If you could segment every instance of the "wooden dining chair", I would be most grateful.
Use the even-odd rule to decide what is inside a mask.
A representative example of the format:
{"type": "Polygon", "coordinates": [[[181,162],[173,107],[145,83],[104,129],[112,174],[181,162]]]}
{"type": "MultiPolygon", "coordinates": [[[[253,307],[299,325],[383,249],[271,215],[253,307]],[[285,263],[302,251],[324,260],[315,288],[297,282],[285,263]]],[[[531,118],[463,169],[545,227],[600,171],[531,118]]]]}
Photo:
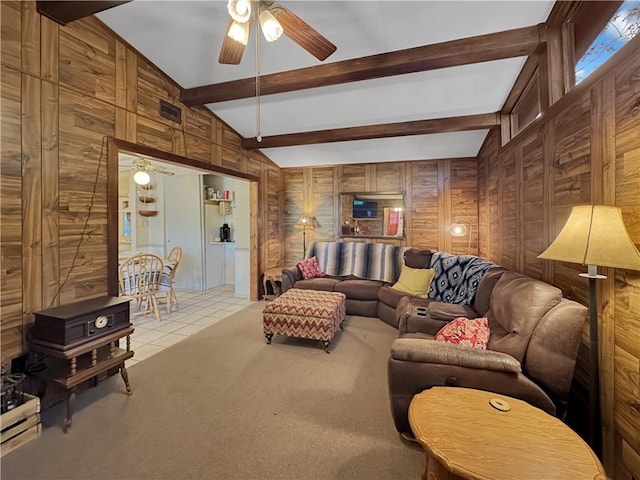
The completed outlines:
{"type": "Polygon", "coordinates": [[[167,313],[171,313],[173,304],[178,308],[178,302],[174,287],[174,282],[175,276],[183,255],[183,249],[177,246],[172,248],[168,256],[160,283],[160,289],[166,292],[167,302],[167,313]]]}
{"type": "Polygon", "coordinates": [[[119,278],[120,296],[129,298],[136,301],[136,307],[140,314],[145,314],[154,313],[159,322],[161,319],[158,307],[157,294],[164,269],[163,260],[156,255],[145,253],[131,256],[120,263],[119,270],[119,278]],[[145,310],[140,311],[142,306],[146,301],[145,310]]]}

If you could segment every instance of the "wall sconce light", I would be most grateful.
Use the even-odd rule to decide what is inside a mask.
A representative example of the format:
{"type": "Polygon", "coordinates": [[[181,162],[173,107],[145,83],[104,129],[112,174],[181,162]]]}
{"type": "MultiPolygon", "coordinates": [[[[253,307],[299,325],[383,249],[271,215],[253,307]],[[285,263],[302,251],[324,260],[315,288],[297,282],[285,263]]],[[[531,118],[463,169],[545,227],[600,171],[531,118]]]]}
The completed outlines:
{"type": "Polygon", "coordinates": [[[451,236],[458,237],[463,237],[468,234],[469,239],[468,240],[468,247],[467,254],[470,254],[471,241],[472,233],[472,225],[468,222],[461,221],[452,224],[450,228],[450,232],[451,236]]]}

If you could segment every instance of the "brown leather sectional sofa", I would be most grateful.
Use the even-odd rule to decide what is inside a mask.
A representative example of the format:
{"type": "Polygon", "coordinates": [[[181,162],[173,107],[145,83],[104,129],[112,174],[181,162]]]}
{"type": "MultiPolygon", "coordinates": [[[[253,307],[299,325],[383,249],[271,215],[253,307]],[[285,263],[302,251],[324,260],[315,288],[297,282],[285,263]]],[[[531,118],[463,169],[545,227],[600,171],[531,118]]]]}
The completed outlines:
{"type": "MultiPolygon", "coordinates": [[[[304,279],[300,270],[296,267],[283,269],[282,291],[295,288],[343,292],[346,296],[346,314],[373,317],[377,317],[394,327],[398,328],[398,319],[396,315],[396,308],[401,299],[408,295],[390,288],[391,282],[386,282],[382,280],[365,278],[354,275],[326,275],[318,278],[304,279]]],[[[399,259],[412,268],[428,268],[433,252],[429,250],[410,249],[386,246],[387,249],[392,248],[397,249],[399,254],[394,253],[387,256],[395,262],[399,259]]],[[[334,273],[341,271],[340,260],[337,258],[334,273]]],[[[402,264],[394,266],[394,270],[399,274],[402,264]]],[[[332,250],[334,256],[338,257],[341,250],[332,250]]],[[[310,247],[309,252],[315,252],[313,243],[310,247]]],[[[359,244],[355,247],[366,247],[366,244],[359,244]]],[[[326,242],[330,244],[339,244],[339,242],[326,242]]]]}
{"type": "MultiPolygon", "coordinates": [[[[519,398],[551,414],[560,416],[564,414],[583,328],[587,319],[587,307],[562,297],[561,289],[496,265],[482,274],[472,301],[469,305],[442,302],[431,299],[408,296],[391,288],[389,282],[359,278],[355,276],[329,276],[305,280],[297,267],[283,270],[283,290],[294,287],[343,292],[347,295],[346,314],[380,318],[399,330],[399,338],[393,342],[388,363],[389,394],[393,419],[399,433],[411,433],[407,417],[409,403],[414,395],[434,385],[448,385],[480,389],[519,398]],[[442,326],[460,316],[470,318],[487,317],[491,333],[486,351],[432,340],[442,326]],[[425,306],[426,313],[423,317],[411,313],[414,306],[425,306]]],[[[428,268],[432,251],[404,249],[405,263],[414,268],[428,268]]]]}

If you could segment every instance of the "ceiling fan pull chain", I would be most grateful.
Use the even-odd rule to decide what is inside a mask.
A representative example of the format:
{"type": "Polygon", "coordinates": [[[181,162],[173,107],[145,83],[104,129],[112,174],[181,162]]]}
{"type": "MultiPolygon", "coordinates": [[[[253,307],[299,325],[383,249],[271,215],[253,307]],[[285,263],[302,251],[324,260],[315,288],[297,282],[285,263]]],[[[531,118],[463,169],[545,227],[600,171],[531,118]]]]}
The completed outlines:
{"type": "MultiPolygon", "coordinates": [[[[262,139],[261,134],[261,122],[260,99],[260,78],[259,55],[259,37],[257,27],[254,31],[255,41],[255,65],[256,77],[255,81],[256,101],[256,140],[260,143],[262,139]]],[[[255,25],[259,25],[258,20],[258,9],[260,8],[255,8],[254,11],[255,25]]]]}

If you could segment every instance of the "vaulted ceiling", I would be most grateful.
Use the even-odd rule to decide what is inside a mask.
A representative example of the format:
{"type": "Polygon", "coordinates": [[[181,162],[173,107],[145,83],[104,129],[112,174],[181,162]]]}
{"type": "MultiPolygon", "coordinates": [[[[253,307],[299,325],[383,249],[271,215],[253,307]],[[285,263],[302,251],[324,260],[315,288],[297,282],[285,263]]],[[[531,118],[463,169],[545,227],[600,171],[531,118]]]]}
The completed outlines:
{"type": "Polygon", "coordinates": [[[96,14],[108,26],[184,88],[183,102],[193,105],[205,105],[242,136],[245,148],[259,148],[280,167],[419,160],[437,158],[475,157],[490,127],[497,124],[499,113],[529,53],[544,41],[544,30],[537,26],[546,20],[554,1],[284,1],[280,2],[337,46],[337,51],[322,63],[286,36],[268,44],[260,34],[257,59],[254,36],[257,30],[253,28],[240,65],[220,65],[217,60],[229,20],[226,1],[146,1],[136,0],[96,14]],[[260,75],[260,142],[255,141],[258,130],[255,79],[257,67],[260,75]]]}

